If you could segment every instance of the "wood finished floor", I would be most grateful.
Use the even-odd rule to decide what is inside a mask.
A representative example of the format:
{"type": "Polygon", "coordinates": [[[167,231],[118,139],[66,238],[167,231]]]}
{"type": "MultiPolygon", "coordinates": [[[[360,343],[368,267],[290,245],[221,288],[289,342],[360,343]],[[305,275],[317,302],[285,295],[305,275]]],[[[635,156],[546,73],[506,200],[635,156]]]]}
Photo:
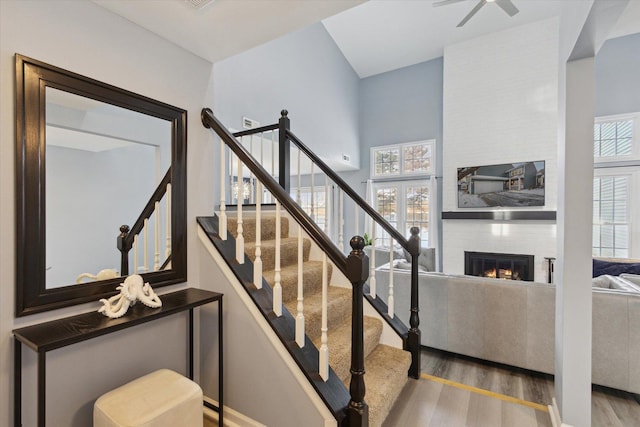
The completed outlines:
{"type": "MultiPolygon", "coordinates": [[[[422,373],[490,392],[483,394],[425,379],[411,380],[394,406],[383,427],[430,427],[441,426],[460,427],[485,426],[490,427],[513,426],[552,427],[548,412],[484,395],[494,393],[545,406],[549,404],[554,393],[554,384],[550,376],[511,369],[441,352],[422,351],[422,373]]],[[[595,387],[592,396],[592,427],[640,427],[640,405],[638,396],[614,390],[595,387]]]]}

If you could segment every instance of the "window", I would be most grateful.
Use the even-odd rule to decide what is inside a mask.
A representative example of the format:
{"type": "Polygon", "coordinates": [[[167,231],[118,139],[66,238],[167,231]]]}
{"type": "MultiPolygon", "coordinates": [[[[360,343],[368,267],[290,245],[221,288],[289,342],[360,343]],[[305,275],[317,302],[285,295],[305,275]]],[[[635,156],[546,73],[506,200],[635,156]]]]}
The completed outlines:
{"type": "Polygon", "coordinates": [[[598,176],[594,178],[593,199],[593,256],[606,257],[618,257],[625,258],[629,257],[629,187],[630,175],[620,175],[618,176],[598,176]]]}
{"type": "MultiPolygon", "coordinates": [[[[387,221],[407,237],[410,237],[410,228],[416,226],[420,228],[421,247],[428,247],[430,231],[429,211],[430,181],[420,180],[422,181],[409,181],[382,183],[378,183],[374,185],[375,208],[387,221]]],[[[390,246],[390,236],[378,225],[376,231],[376,246],[390,246]]]]}
{"type": "Polygon", "coordinates": [[[633,237],[633,217],[637,216],[632,197],[640,176],[640,154],[637,131],[639,114],[634,114],[596,118],[594,125],[594,164],[595,168],[593,184],[593,239],[592,250],[593,256],[600,257],[625,258],[632,257],[633,237]]]}
{"type": "MultiPolygon", "coordinates": [[[[325,186],[313,186],[313,192],[311,187],[300,187],[300,197],[299,204],[302,208],[316,223],[323,231],[325,227],[327,208],[326,203],[325,190],[325,186]]],[[[290,196],[297,201],[297,189],[292,189],[290,196]]],[[[328,205],[332,205],[330,201],[328,205]]]]}
{"type": "Polygon", "coordinates": [[[596,122],[594,126],[594,156],[596,159],[601,158],[606,158],[626,156],[632,156],[632,151],[633,121],[629,119],[625,120],[620,120],[600,122],[596,122]]]}
{"type": "Polygon", "coordinates": [[[374,179],[401,177],[402,176],[429,175],[433,173],[434,153],[434,149],[435,141],[431,140],[386,146],[373,147],[371,150],[371,177],[374,179]]]}
{"type": "MultiPolygon", "coordinates": [[[[410,237],[410,228],[416,226],[420,228],[421,246],[425,247],[429,246],[434,224],[430,223],[430,195],[431,188],[430,175],[434,174],[435,158],[435,140],[422,141],[375,147],[371,148],[371,177],[374,181],[374,191],[372,205],[391,224],[407,237],[410,237]],[[417,177],[425,177],[417,181],[417,177]]],[[[389,246],[391,237],[378,226],[376,230],[376,245],[389,246]]]]}

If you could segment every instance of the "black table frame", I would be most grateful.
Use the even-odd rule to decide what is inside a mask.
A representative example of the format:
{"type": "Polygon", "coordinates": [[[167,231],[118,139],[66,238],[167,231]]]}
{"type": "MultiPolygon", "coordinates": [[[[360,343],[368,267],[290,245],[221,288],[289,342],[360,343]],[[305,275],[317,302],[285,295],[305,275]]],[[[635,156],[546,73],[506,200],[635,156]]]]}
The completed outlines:
{"type": "Polygon", "coordinates": [[[218,376],[219,398],[217,407],[205,400],[203,405],[219,413],[219,425],[223,425],[223,298],[223,294],[195,288],[188,288],[160,296],[163,303],[162,307],[153,309],[137,304],[130,308],[129,312],[122,317],[115,319],[111,319],[97,312],[86,313],[13,330],[14,338],[14,426],[22,427],[22,344],[38,353],[37,384],[37,427],[45,427],[46,403],[46,352],[94,338],[188,310],[189,314],[188,323],[189,347],[188,376],[193,381],[194,369],[193,308],[213,302],[218,302],[218,325],[219,369],[218,376]]]}

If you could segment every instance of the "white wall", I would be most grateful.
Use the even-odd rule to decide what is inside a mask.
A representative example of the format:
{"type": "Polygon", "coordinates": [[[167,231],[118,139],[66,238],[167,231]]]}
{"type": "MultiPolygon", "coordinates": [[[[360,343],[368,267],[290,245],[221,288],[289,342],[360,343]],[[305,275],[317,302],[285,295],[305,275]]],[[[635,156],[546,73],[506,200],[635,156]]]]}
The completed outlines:
{"type": "MultiPolygon", "coordinates": [[[[0,4],[0,179],[0,393],[0,425],[7,426],[13,424],[13,354],[12,329],[63,316],[97,309],[97,304],[93,303],[18,319],[14,319],[15,277],[15,205],[14,172],[15,119],[14,56],[16,52],[188,110],[188,199],[188,253],[196,254],[195,216],[212,213],[215,189],[213,185],[213,139],[200,123],[200,108],[213,102],[212,65],[193,55],[90,2],[66,1],[43,1],[37,2],[2,0],[0,4]]],[[[47,414],[48,425],[85,427],[91,424],[92,403],[98,395],[115,386],[159,367],[168,367],[184,372],[186,368],[185,355],[185,317],[181,315],[49,353],[47,385],[50,398],[47,414]]],[[[35,358],[30,350],[23,350],[26,373],[24,387],[24,427],[35,426],[34,375],[35,358]]],[[[190,257],[188,265],[189,284],[197,287],[200,281],[197,257],[190,257]]],[[[161,291],[176,290],[182,284],[161,291]]]]}
{"type": "MultiPolygon", "coordinates": [[[[457,211],[457,168],[526,161],[545,160],[546,198],[544,210],[556,210],[557,204],[557,148],[558,19],[550,19],[491,34],[445,48],[444,66],[443,139],[443,211],[457,211]]],[[[514,221],[501,223],[477,220],[443,220],[443,270],[450,273],[464,273],[464,251],[508,252],[535,255],[535,281],[546,281],[544,257],[555,257],[556,227],[553,222],[537,221],[514,221]]]]}

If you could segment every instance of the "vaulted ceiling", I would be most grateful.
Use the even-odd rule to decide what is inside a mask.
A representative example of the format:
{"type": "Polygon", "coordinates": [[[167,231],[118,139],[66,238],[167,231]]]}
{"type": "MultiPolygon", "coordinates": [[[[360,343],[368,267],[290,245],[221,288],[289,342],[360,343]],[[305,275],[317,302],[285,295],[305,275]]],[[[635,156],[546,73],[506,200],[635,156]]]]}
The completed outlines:
{"type": "MultiPolygon", "coordinates": [[[[511,0],[520,11],[512,18],[495,4],[486,3],[472,19],[461,28],[455,27],[479,1],[463,0],[440,7],[433,7],[432,0],[305,0],[215,0],[198,9],[192,5],[204,0],[93,0],[94,2],[212,62],[226,58],[316,22],[321,21],[357,74],[362,78],[425,61],[443,55],[444,47],[489,33],[560,15],[562,9],[587,0],[511,0]]],[[[640,32],[640,0],[631,0],[611,37],[640,32]]]]}

